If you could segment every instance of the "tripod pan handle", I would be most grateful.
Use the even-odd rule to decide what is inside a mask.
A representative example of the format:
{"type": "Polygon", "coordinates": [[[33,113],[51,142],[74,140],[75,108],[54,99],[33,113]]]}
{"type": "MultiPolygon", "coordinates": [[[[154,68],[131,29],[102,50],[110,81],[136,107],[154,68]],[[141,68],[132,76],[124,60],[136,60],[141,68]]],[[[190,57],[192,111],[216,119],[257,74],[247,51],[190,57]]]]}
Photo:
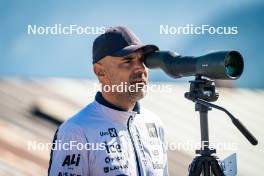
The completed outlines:
{"type": "Polygon", "coordinates": [[[252,145],[256,145],[258,144],[258,140],[249,132],[251,131],[248,131],[244,125],[237,119],[236,118],[232,118],[232,121],[233,123],[239,130],[248,140],[252,145]]]}

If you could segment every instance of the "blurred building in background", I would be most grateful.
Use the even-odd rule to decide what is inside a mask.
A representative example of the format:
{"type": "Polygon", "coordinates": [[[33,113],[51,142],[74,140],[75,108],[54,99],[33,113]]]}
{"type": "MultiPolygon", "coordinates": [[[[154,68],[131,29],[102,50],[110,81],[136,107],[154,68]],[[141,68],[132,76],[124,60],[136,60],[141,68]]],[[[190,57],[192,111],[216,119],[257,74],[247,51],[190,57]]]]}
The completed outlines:
{"type": "MultiPolygon", "coordinates": [[[[76,113],[94,99],[96,81],[69,79],[11,79],[2,78],[0,81],[0,127],[1,132],[0,139],[1,144],[0,147],[1,154],[0,159],[0,175],[46,175],[50,151],[41,148],[34,150],[32,146],[34,142],[43,144],[51,142],[55,131],[59,124],[76,113]]],[[[233,153],[237,153],[238,169],[239,176],[250,175],[254,176],[261,175],[263,166],[262,158],[264,157],[263,147],[264,147],[263,139],[264,133],[263,128],[264,122],[263,118],[264,112],[263,108],[264,90],[237,89],[219,88],[220,97],[216,104],[224,106],[243,122],[248,129],[258,138],[259,142],[258,146],[252,146],[244,137],[233,125],[229,118],[223,113],[216,110],[209,111],[209,132],[210,140],[217,149],[217,155],[222,159],[233,153]]],[[[194,110],[194,104],[188,100],[184,98],[183,94],[189,89],[189,84],[176,84],[160,83],[169,88],[166,93],[162,92],[149,92],[145,99],[141,100],[141,105],[151,110],[155,113],[159,115],[164,124],[168,141],[168,146],[169,170],[171,175],[182,176],[187,175],[187,169],[192,160],[195,155],[195,149],[200,140],[199,116],[194,110]]]]}

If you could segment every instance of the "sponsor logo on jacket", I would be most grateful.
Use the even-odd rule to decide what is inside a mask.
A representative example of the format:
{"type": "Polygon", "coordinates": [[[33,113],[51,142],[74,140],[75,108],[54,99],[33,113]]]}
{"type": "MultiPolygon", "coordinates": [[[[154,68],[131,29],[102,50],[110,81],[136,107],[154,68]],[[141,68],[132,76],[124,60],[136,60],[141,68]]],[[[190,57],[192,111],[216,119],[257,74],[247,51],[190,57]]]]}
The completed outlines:
{"type": "Polygon", "coordinates": [[[66,155],[66,156],[62,164],[62,166],[66,166],[64,165],[68,166],[75,165],[73,166],[78,166],[80,161],[80,155],[79,153],[76,157],[76,154],[71,154],[73,155],[66,155]]]}
{"type": "Polygon", "coordinates": [[[147,123],[145,124],[149,135],[149,137],[156,138],[158,137],[157,129],[156,128],[155,123],[147,123]]]}
{"type": "Polygon", "coordinates": [[[115,128],[108,128],[108,130],[106,131],[102,131],[100,132],[100,136],[110,135],[112,137],[117,137],[117,135],[118,137],[117,132],[115,128]]]}

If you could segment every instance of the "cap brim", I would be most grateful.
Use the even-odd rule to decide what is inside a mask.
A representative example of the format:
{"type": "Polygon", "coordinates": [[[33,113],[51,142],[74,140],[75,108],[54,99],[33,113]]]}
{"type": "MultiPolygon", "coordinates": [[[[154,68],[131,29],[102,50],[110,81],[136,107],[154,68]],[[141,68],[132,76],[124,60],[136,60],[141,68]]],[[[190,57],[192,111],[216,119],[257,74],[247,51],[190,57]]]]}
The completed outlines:
{"type": "Polygon", "coordinates": [[[121,57],[126,56],[138,50],[142,50],[144,54],[146,54],[159,50],[159,48],[157,46],[153,45],[147,45],[140,44],[136,45],[131,45],[124,48],[118,51],[113,53],[113,54],[110,55],[116,57],[121,57]]]}

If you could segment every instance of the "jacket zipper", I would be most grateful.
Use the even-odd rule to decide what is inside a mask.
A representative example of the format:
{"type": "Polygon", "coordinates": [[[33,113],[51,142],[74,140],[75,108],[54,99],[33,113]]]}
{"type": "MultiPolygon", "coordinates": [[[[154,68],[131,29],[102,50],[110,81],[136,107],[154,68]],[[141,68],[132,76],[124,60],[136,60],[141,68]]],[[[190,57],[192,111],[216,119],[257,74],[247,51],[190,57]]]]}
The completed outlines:
{"type": "Polygon", "coordinates": [[[127,123],[127,127],[129,135],[131,140],[135,155],[136,159],[137,168],[139,175],[140,176],[141,176],[140,168],[138,155],[137,154],[135,145],[130,129],[130,121],[131,121],[133,117],[131,116],[130,116],[127,123]]]}

